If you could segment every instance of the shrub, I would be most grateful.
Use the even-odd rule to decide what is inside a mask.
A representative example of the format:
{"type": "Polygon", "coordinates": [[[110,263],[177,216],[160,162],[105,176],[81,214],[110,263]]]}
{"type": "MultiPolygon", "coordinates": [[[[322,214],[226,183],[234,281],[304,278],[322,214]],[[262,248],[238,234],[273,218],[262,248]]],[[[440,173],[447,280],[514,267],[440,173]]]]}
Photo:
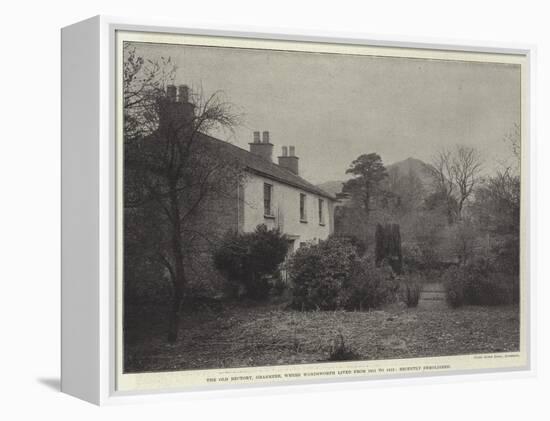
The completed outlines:
{"type": "Polygon", "coordinates": [[[421,289],[421,285],[417,282],[409,280],[402,283],[402,298],[406,305],[410,308],[417,307],[419,301],[421,289]]]}
{"type": "Polygon", "coordinates": [[[334,234],[330,237],[332,238],[339,239],[345,242],[349,242],[355,249],[357,253],[359,256],[363,256],[366,252],[367,248],[365,241],[361,239],[358,236],[354,235],[334,234]]]}
{"type": "Polygon", "coordinates": [[[344,293],[346,297],[344,301],[344,308],[348,310],[361,310],[379,307],[384,304],[396,301],[399,286],[391,266],[385,261],[382,262],[380,267],[377,267],[371,258],[366,257],[355,263],[349,283],[346,286],[344,293]]]}
{"type": "Polygon", "coordinates": [[[346,346],[344,339],[342,334],[339,334],[334,341],[329,354],[328,361],[343,361],[360,360],[361,358],[358,354],[354,352],[351,346],[346,346]]]}
{"type": "Polygon", "coordinates": [[[494,262],[500,271],[519,277],[520,271],[520,259],[519,238],[513,235],[505,238],[499,243],[493,247],[492,252],[495,256],[494,262]]]}
{"type": "Polygon", "coordinates": [[[277,270],[270,279],[270,293],[275,296],[280,296],[284,294],[288,289],[288,285],[284,280],[281,275],[281,271],[277,270]]]}
{"type": "Polygon", "coordinates": [[[464,282],[462,278],[462,273],[456,266],[452,266],[444,273],[443,278],[444,285],[446,293],[446,297],[448,304],[453,308],[461,307],[464,303],[464,282]]]}
{"type": "Polygon", "coordinates": [[[403,264],[405,269],[416,271],[425,269],[426,264],[425,264],[422,252],[420,248],[416,245],[407,243],[403,243],[402,246],[403,264]]]}
{"type": "Polygon", "coordinates": [[[517,277],[511,277],[497,270],[492,260],[487,258],[478,258],[458,267],[449,268],[445,273],[444,278],[448,301],[451,306],[457,307],[463,304],[480,305],[497,305],[508,304],[515,301],[515,296],[514,281],[517,277]]]}
{"type": "Polygon", "coordinates": [[[244,295],[253,299],[267,299],[271,285],[271,279],[286,256],[288,248],[287,238],[277,230],[268,230],[264,224],[258,226],[253,233],[246,233],[228,232],[214,254],[214,263],[217,269],[221,271],[228,281],[230,291],[235,295],[239,289],[244,289],[244,295]]]}
{"type": "Polygon", "coordinates": [[[292,284],[292,306],[299,309],[306,310],[318,309],[323,310],[332,310],[343,307],[343,296],[344,284],[349,280],[354,264],[358,259],[357,252],[348,240],[337,238],[329,238],[328,240],[315,244],[306,245],[298,249],[289,262],[289,274],[292,284]]]}
{"type": "Polygon", "coordinates": [[[493,261],[487,258],[477,258],[462,267],[465,284],[465,301],[470,304],[479,305],[496,305],[511,303],[511,292],[505,281],[505,277],[498,273],[493,261]]]}
{"type": "Polygon", "coordinates": [[[449,247],[453,254],[458,257],[460,262],[466,262],[470,260],[474,251],[477,237],[478,235],[478,230],[470,220],[466,219],[458,222],[448,230],[448,239],[449,247]]]}
{"type": "Polygon", "coordinates": [[[520,283],[520,262],[519,239],[518,237],[513,235],[506,239],[500,244],[494,248],[493,252],[495,253],[495,264],[505,285],[508,287],[512,296],[512,303],[519,303],[520,283]]]}
{"type": "Polygon", "coordinates": [[[349,240],[334,237],[321,242],[303,247],[297,250],[289,263],[289,274],[292,284],[292,307],[303,310],[367,309],[378,306],[391,297],[395,295],[395,282],[390,268],[376,268],[371,260],[359,257],[356,249],[349,240]]]}
{"type": "MultiPolygon", "coordinates": [[[[443,235],[446,225],[445,220],[438,212],[426,212],[419,215],[415,221],[413,227],[413,238],[419,253],[417,259],[421,264],[423,268],[430,268],[437,264],[441,259],[440,250],[444,235],[443,235]]],[[[408,250],[403,250],[403,254],[406,260],[408,250]]]]}

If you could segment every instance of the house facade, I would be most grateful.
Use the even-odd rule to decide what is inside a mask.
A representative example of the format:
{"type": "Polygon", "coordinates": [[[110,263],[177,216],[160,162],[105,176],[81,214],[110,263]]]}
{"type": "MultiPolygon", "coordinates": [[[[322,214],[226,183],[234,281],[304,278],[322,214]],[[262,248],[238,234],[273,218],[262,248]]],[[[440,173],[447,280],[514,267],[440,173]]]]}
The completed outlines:
{"type": "MultiPolygon", "coordinates": [[[[259,224],[264,224],[270,229],[278,229],[287,236],[289,243],[289,253],[308,243],[326,239],[334,231],[334,207],[337,199],[300,176],[299,160],[294,146],[281,146],[281,153],[275,160],[273,156],[275,146],[270,140],[270,132],[252,132],[248,150],[202,133],[197,133],[194,143],[198,160],[227,161],[230,167],[238,168],[240,176],[230,175],[224,178],[224,185],[219,192],[207,195],[185,220],[182,230],[186,237],[188,265],[192,269],[189,276],[199,281],[213,278],[211,256],[220,239],[229,231],[253,232],[259,224]]],[[[165,126],[170,126],[175,121],[190,121],[193,117],[194,110],[189,100],[189,89],[183,85],[177,88],[169,85],[159,121],[158,138],[162,135],[165,126]]],[[[198,193],[191,191],[188,203],[193,203],[198,193]]],[[[206,164],[206,168],[216,166],[211,162],[206,164]]]]}
{"type": "Polygon", "coordinates": [[[265,224],[269,229],[277,228],[289,238],[290,246],[290,251],[295,251],[300,245],[326,239],[334,230],[334,208],[335,198],[299,176],[299,159],[296,155],[294,146],[283,146],[277,163],[273,162],[272,157],[274,146],[270,141],[269,132],[264,131],[260,140],[260,132],[254,132],[253,141],[250,145],[250,150],[245,152],[248,156],[244,156],[246,176],[241,184],[242,205],[241,209],[243,213],[239,230],[246,232],[252,231],[260,224],[265,224]]]}
{"type": "Polygon", "coordinates": [[[270,229],[277,229],[288,237],[290,253],[304,244],[326,239],[334,230],[334,214],[336,198],[299,176],[299,161],[293,146],[283,146],[277,164],[272,159],[273,145],[269,140],[269,132],[265,131],[260,141],[260,132],[255,132],[249,151],[234,145],[202,134],[199,141],[215,155],[237,162],[244,173],[237,184],[222,197],[211,198],[201,206],[202,211],[193,222],[207,230],[215,230],[220,234],[229,230],[244,232],[253,232],[258,225],[263,224],[270,229]]]}
{"type": "MultiPolygon", "coordinates": [[[[296,153],[295,147],[291,145],[282,146],[280,155],[274,160],[274,145],[271,141],[269,131],[254,131],[247,150],[216,138],[200,133],[196,140],[202,154],[237,163],[245,174],[231,189],[225,187],[224,194],[206,199],[197,210],[196,217],[191,221],[192,225],[204,231],[214,231],[218,234],[232,230],[243,232],[252,232],[259,224],[265,224],[269,229],[277,228],[289,238],[291,252],[295,250],[301,245],[325,239],[334,231],[334,209],[336,198],[300,176],[300,160],[296,153]]],[[[194,107],[189,101],[189,89],[184,85],[177,87],[169,86],[167,90],[167,99],[159,125],[169,125],[171,120],[187,121],[193,119],[194,107]]]]}

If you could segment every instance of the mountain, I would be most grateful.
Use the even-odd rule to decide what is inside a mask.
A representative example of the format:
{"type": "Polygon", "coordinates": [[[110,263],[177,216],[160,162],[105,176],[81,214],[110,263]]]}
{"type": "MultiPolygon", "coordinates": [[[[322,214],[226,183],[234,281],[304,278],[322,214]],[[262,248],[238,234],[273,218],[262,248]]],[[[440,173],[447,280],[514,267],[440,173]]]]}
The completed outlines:
{"type": "Polygon", "coordinates": [[[425,187],[429,187],[432,183],[432,179],[430,173],[431,165],[427,164],[421,160],[414,158],[410,157],[406,159],[386,166],[388,172],[397,170],[399,171],[399,175],[404,176],[408,175],[411,172],[416,174],[422,182],[425,187]]]}
{"type": "MultiPolygon", "coordinates": [[[[386,166],[388,172],[397,170],[401,176],[405,176],[412,172],[418,176],[424,186],[427,188],[433,183],[430,175],[430,165],[418,159],[410,157],[404,160],[386,166]]],[[[333,196],[342,191],[343,180],[336,180],[332,181],[328,181],[317,185],[317,186],[333,196]]]]}
{"type": "Polygon", "coordinates": [[[330,181],[319,184],[317,186],[326,192],[334,196],[342,191],[342,186],[344,181],[338,180],[336,181],[330,181]]]}

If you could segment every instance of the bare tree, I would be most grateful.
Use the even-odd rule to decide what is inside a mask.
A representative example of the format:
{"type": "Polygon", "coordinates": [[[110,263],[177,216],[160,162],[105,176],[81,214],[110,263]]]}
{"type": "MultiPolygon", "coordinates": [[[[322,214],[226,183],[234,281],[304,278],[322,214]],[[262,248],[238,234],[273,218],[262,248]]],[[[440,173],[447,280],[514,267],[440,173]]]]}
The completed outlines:
{"type": "Polygon", "coordinates": [[[478,232],[472,221],[468,218],[464,218],[453,226],[451,230],[450,246],[452,251],[458,259],[459,263],[467,263],[474,255],[476,239],[478,232]]]}
{"type": "Polygon", "coordinates": [[[458,146],[453,150],[440,150],[432,161],[431,174],[436,188],[436,192],[445,198],[447,215],[450,223],[455,219],[461,219],[465,203],[471,196],[478,181],[482,167],[482,161],[479,153],[475,148],[464,146],[458,146]]]}
{"type": "Polygon", "coordinates": [[[521,128],[519,124],[515,123],[509,133],[505,135],[504,140],[510,145],[511,151],[514,157],[518,160],[520,159],[521,151],[521,128]]]}
{"type": "Polygon", "coordinates": [[[158,114],[155,110],[157,105],[157,100],[164,92],[168,84],[173,82],[178,68],[173,64],[171,58],[161,58],[160,61],[147,60],[137,54],[135,48],[131,43],[124,43],[123,50],[124,57],[123,70],[123,124],[125,141],[131,141],[135,138],[143,137],[153,132],[158,125],[158,114]]]}
{"type": "Polygon", "coordinates": [[[458,206],[457,210],[458,218],[461,219],[464,205],[471,196],[475,186],[479,181],[479,177],[482,167],[482,161],[479,153],[475,148],[463,146],[458,146],[452,158],[451,171],[452,180],[457,188],[457,200],[458,206]]]}
{"type": "Polygon", "coordinates": [[[472,207],[473,215],[477,220],[478,229],[486,234],[488,238],[494,238],[494,244],[491,248],[491,252],[496,254],[501,268],[512,273],[519,277],[519,273],[521,194],[520,159],[521,151],[521,139],[520,126],[516,124],[504,138],[509,147],[510,157],[502,163],[495,173],[484,178],[475,191],[475,200],[472,207]]]}
{"type": "Polygon", "coordinates": [[[443,149],[438,152],[432,160],[429,170],[433,180],[436,193],[441,196],[445,203],[445,208],[448,220],[450,223],[454,220],[455,214],[454,206],[455,200],[455,191],[456,187],[454,183],[452,163],[452,154],[450,151],[443,149]]]}
{"type": "Polygon", "coordinates": [[[169,314],[168,340],[173,343],[178,338],[180,308],[188,281],[185,261],[191,248],[189,242],[191,238],[208,237],[208,231],[196,226],[196,217],[210,201],[233,195],[242,172],[236,159],[223,152],[221,145],[205,135],[211,131],[225,129],[231,130],[239,121],[239,116],[233,112],[231,103],[224,101],[221,91],[206,97],[201,91],[193,93],[183,84],[179,88],[167,83],[176,74],[169,58],[159,63],[145,61],[137,56],[131,48],[126,53],[124,81],[125,93],[124,111],[125,123],[125,209],[134,209],[153,203],[162,219],[158,229],[161,238],[157,244],[157,256],[168,272],[173,285],[173,303],[169,314]]]}
{"type": "Polygon", "coordinates": [[[519,232],[520,202],[520,179],[519,175],[515,175],[509,168],[497,171],[495,175],[486,178],[475,193],[476,197],[475,208],[476,212],[480,218],[484,229],[497,231],[503,233],[514,233],[519,232]]]}

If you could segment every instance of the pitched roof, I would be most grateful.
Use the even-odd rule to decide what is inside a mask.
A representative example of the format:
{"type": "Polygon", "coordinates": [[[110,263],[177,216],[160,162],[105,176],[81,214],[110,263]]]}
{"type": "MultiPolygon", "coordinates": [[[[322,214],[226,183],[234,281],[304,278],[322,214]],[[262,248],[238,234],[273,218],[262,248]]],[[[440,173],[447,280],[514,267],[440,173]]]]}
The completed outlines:
{"type": "Polygon", "coordinates": [[[216,147],[223,149],[222,153],[226,153],[235,157],[248,171],[306,191],[326,198],[332,200],[337,200],[334,196],[330,194],[283,167],[271,162],[260,156],[252,153],[235,145],[201,133],[200,138],[202,142],[207,142],[216,147]]]}

